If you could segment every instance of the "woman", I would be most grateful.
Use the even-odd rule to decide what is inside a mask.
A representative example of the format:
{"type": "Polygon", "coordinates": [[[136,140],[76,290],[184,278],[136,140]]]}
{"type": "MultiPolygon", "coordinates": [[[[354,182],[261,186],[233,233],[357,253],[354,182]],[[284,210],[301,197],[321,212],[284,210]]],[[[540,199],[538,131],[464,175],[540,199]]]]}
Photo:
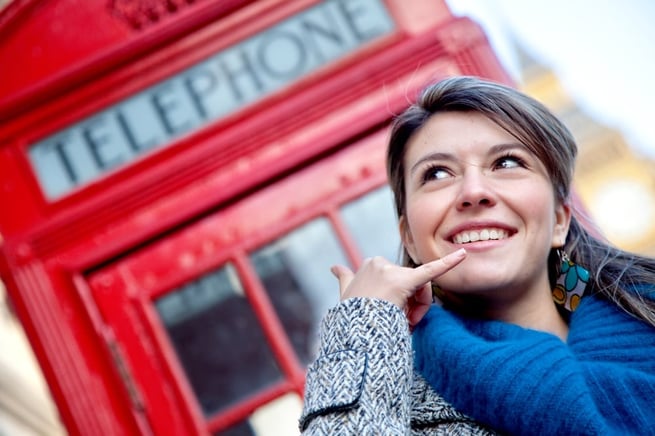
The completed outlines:
{"type": "Polygon", "coordinates": [[[455,77],[428,87],[417,102],[394,121],[387,157],[389,181],[394,193],[403,245],[403,267],[379,258],[366,260],[356,275],[343,265],[332,268],[340,285],[341,302],[324,318],[319,358],[309,367],[301,427],[307,434],[484,434],[495,431],[512,434],[655,434],[655,261],[618,250],[593,237],[571,213],[570,188],[577,146],[565,126],[538,102],[510,88],[471,77],[455,77]],[[431,304],[433,290],[440,304],[431,304]]]}

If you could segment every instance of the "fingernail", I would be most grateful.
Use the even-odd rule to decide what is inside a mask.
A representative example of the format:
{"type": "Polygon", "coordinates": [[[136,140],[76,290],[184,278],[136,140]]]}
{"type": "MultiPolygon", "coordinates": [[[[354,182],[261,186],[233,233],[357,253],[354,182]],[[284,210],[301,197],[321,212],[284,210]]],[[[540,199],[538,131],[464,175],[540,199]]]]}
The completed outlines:
{"type": "Polygon", "coordinates": [[[452,253],[453,256],[458,258],[463,257],[465,256],[466,252],[467,251],[463,248],[461,248],[452,253]]]}

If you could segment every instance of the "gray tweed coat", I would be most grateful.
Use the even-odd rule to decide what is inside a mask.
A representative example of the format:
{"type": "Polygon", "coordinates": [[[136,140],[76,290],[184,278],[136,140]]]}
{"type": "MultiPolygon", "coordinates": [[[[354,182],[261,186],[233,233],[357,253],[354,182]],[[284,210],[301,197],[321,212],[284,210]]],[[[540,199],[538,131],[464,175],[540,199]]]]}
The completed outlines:
{"type": "Polygon", "coordinates": [[[484,436],[495,434],[458,412],[431,389],[420,375],[414,373],[410,333],[406,317],[397,307],[386,301],[362,298],[352,298],[342,302],[328,312],[321,325],[320,342],[317,359],[309,366],[306,380],[304,406],[300,422],[300,428],[304,435],[466,435],[484,436]]]}

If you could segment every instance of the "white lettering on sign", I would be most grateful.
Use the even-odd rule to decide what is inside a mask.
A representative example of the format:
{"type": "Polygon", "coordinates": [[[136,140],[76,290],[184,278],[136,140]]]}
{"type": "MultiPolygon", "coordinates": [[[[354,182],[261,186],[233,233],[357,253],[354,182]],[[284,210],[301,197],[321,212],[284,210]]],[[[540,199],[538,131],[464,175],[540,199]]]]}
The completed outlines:
{"type": "Polygon", "coordinates": [[[151,151],[165,147],[173,141],[264,97],[292,83],[307,74],[354,51],[364,44],[393,31],[394,23],[384,5],[384,0],[327,0],[269,28],[123,101],[48,137],[30,147],[29,157],[43,191],[48,199],[54,200],[79,187],[98,179],[107,172],[129,164],[151,151]]]}

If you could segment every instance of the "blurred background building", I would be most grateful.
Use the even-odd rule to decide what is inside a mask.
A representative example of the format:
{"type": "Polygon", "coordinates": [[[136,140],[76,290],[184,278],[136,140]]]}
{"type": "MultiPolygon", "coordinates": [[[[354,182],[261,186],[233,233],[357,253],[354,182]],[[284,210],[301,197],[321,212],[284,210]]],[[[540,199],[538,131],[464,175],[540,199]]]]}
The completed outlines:
{"type": "Polygon", "coordinates": [[[578,142],[579,152],[574,180],[574,185],[586,208],[586,212],[604,236],[614,244],[624,249],[651,256],[655,256],[655,160],[630,146],[621,131],[603,124],[585,112],[563,88],[556,74],[544,64],[539,62],[522,47],[517,44],[517,52],[521,61],[521,88],[544,103],[566,123],[578,142]]]}
{"type": "MultiPolygon", "coordinates": [[[[601,233],[619,247],[649,255],[655,255],[655,162],[652,157],[633,148],[619,128],[608,126],[584,111],[571,95],[563,87],[556,73],[545,63],[537,58],[523,41],[514,40],[512,44],[520,66],[519,76],[515,78],[518,86],[550,107],[571,129],[579,143],[580,151],[575,177],[575,188],[592,220],[596,223],[601,233]]],[[[66,434],[33,354],[20,325],[13,314],[12,305],[0,283],[0,407],[0,436],[59,435],[66,434]]],[[[282,397],[277,406],[282,410],[298,410],[298,398],[282,397]]],[[[274,407],[258,417],[270,423],[270,416],[274,417],[280,412],[274,407]]],[[[4,214],[12,210],[11,205],[0,205],[4,214]]],[[[1,9],[12,0],[0,0],[1,9]]],[[[262,255],[261,264],[272,261],[262,255]]],[[[11,66],[2,65],[0,71],[11,66]]],[[[302,257],[302,252],[294,255],[302,257]]]]}

